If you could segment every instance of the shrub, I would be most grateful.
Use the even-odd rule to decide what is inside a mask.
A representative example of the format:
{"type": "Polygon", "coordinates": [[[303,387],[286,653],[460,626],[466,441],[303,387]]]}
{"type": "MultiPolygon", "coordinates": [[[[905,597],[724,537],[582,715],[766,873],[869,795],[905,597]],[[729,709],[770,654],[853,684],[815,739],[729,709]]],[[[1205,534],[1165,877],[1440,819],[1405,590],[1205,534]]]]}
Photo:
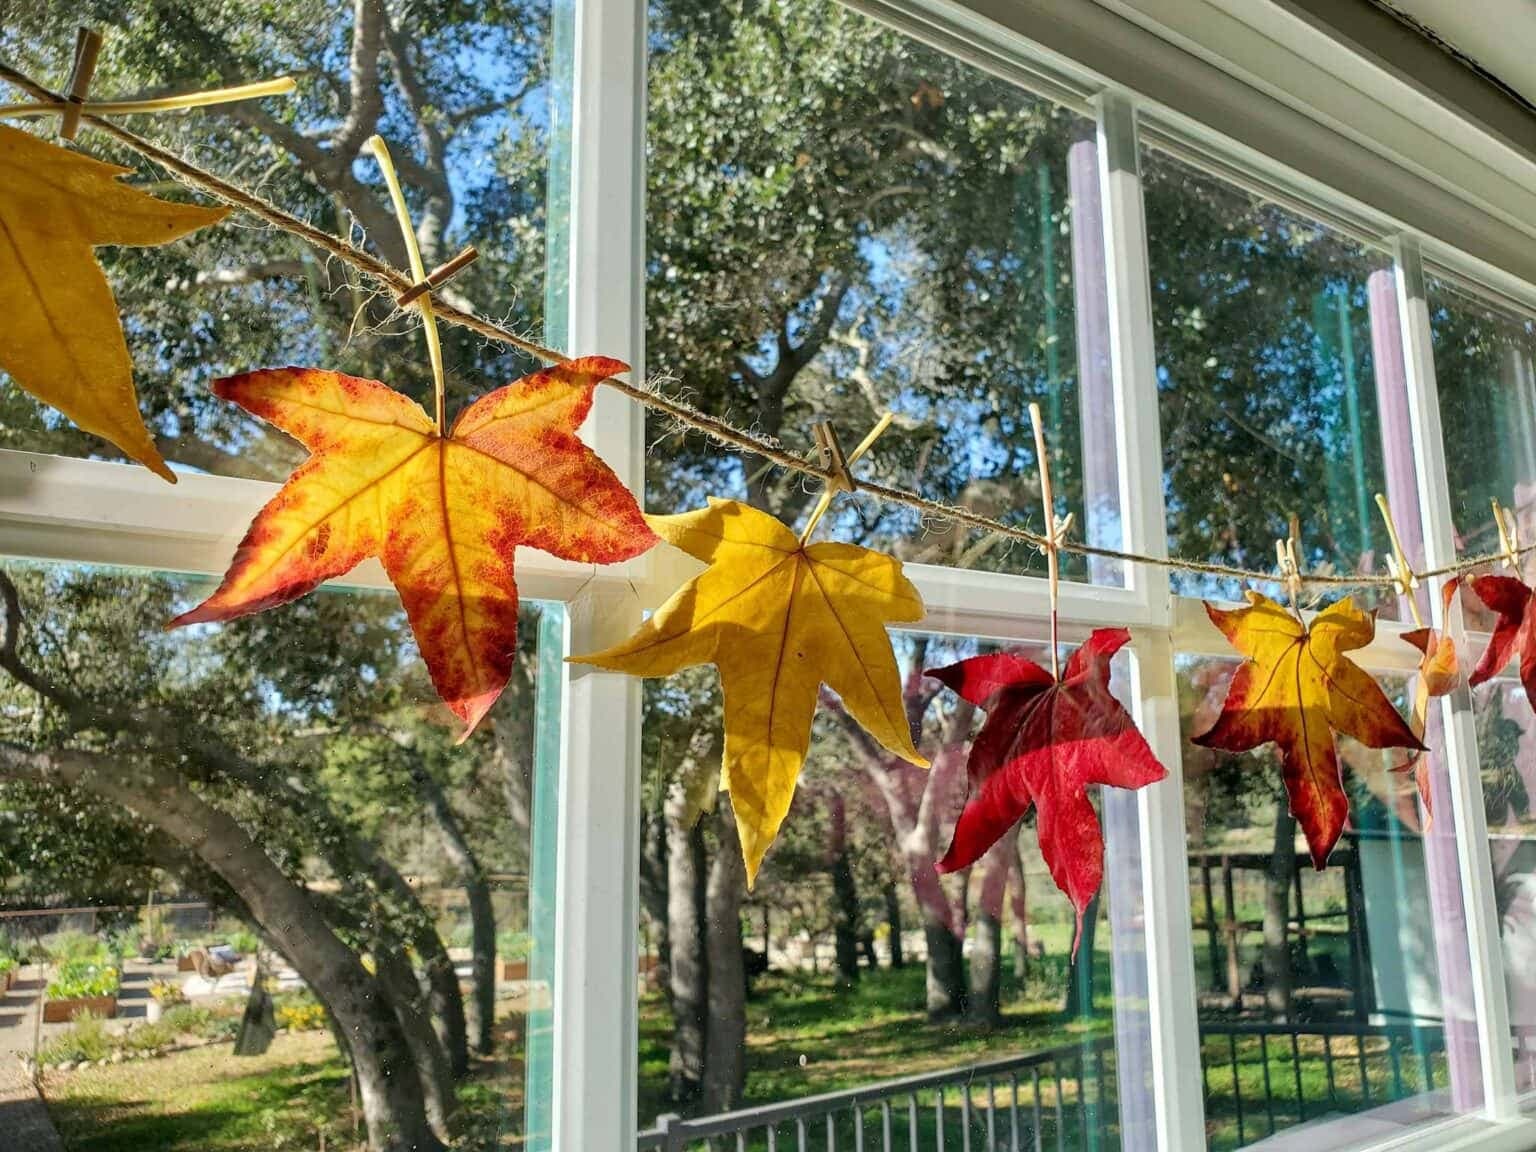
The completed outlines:
{"type": "Polygon", "coordinates": [[[4,955],[0,955],[0,977],[4,976],[15,969],[18,965],[14,957],[4,955]]]}
{"type": "Polygon", "coordinates": [[[48,956],[56,963],[64,964],[73,961],[91,961],[102,963],[109,961],[110,955],[106,944],[96,936],[77,932],[68,932],[59,935],[47,949],[48,956]]]}
{"type": "Polygon", "coordinates": [[[56,1037],[38,1053],[39,1063],[46,1066],[69,1062],[76,1063],[105,1059],[111,1048],[111,1039],[101,1019],[88,1013],[79,1017],[70,1028],[56,1037]]]}
{"type": "Polygon", "coordinates": [[[242,956],[252,956],[258,951],[260,942],[255,933],[242,929],[231,934],[228,939],[229,946],[242,956]]]}
{"type": "Polygon", "coordinates": [[[164,1006],[169,1006],[186,1002],[186,997],[179,984],[174,981],[162,981],[151,982],[148,991],[152,999],[164,1006]]]}
{"type": "Polygon", "coordinates": [[[503,931],[496,938],[497,955],[502,959],[527,959],[531,954],[533,947],[533,938],[528,932],[503,931]]]}
{"type": "Polygon", "coordinates": [[[243,1014],[243,1007],[230,1006],[222,1009],[203,1005],[179,1004],[165,1010],[160,1023],[174,1034],[188,1034],[211,1040],[231,1039],[237,1036],[243,1014]]]}
{"type": "Polygon", "coordinates": [[[119,988],[120,978],[119,969],[109,963],[92,960],[68,960],[61,964],[53,980],[49,983],[46,992],[48,998],[62,1000],[115,996],[119,988]]]}
{"type": "Polygon", "coordinates": [[[118,1038],[118,1047],[127,1052],[153,1052],[170,1046],[180,1034],[174,1028],[168,1027],[163,1020],[158,1022],[141,1024],[130,1029],[118,1038]]]}

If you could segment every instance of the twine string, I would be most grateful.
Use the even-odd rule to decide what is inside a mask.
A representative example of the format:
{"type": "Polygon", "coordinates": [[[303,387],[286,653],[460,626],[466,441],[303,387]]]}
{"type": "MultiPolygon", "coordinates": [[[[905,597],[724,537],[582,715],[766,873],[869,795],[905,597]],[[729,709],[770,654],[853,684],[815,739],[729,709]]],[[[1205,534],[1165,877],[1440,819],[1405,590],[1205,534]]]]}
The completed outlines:
{"type": "MultiPolygon", "coordinates": [[[[373,281],[393,299],[412,291],[419,280],[347,241],[323,231],[256,194],[219,177],[182,156],[92,112],[85,104],[80,119],[206,194],[308,244],[373,281]]],[[[1274,583],[1284,578],[1274,572],[1218,562],[1149,555],[1075,541],[1062,540],[903,489],[862,479],[856,491],[876,500],[909,508],[926,520],[950,522],[1040,548],[1237,581],[1274,583]]],[[[701,411],[685,400],[617,377],[604,380],[602,384],[723,446],[755,454],[774,465],[828,484],[839,479],[836,470],[784,448],[780,443],[701,411]]],[[[444,300],[435,299],[432,306],[437,318],[548,364],[565,364],[572,358],[520,335],[502,325],[444,300]]],[[[1301,576],[1304,587],[1338,589],[1399,587],[1400,576],[1364,573],[1343,575],[1310,571],[1301,576]]],[[[1536,550],[1536,544],[1469,557],[1448,565],[1411,574],[1422,580],[1454,575],[1536,550]]],[[[0,78],[41,101],[59,104],[65,97],[0,60],[0,78]]]]}

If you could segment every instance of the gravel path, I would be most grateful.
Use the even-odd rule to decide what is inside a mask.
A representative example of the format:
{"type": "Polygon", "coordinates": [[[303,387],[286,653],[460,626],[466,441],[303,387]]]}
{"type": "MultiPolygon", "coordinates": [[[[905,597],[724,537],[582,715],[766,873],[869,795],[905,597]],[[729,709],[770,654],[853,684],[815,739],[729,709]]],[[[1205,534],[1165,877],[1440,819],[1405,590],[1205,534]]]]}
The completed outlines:
{"type": "Polygon", "coordinates": [[[23,1070],[18,1057],[31,1051],[37,1015],[41,1009],[43,980],[35,969],[23,969],[16,984],[0,1003],[0,1134],[4,1135],[4,1152],[63,1152],[63,1146],[40,1096],[23,1070]]]}

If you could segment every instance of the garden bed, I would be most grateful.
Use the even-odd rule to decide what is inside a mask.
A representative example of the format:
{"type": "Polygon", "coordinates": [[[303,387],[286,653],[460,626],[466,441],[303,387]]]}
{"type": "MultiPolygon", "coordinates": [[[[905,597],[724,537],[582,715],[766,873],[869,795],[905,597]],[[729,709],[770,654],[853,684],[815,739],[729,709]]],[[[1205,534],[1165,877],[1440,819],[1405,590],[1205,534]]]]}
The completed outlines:
{"type": "Polygon", "coordinates": [[[43,1007],[43,1022],[47,1024],[70,1023],[87,1013],[105,1019],[115,1018],[117,1014],[117,1001],[114,995],[45,1000],[43,1007]]]}

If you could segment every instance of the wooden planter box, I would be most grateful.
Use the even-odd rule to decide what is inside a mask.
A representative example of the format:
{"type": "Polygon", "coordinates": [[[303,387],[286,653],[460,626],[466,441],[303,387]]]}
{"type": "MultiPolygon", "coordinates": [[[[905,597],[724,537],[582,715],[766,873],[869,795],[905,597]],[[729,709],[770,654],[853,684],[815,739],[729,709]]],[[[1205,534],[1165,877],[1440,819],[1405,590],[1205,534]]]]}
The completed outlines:
{"type": "Polygon", "coordinates": [[[191,972],[195,971],[195,965],[190,955],[191,954],[177,957],[177,972],[191,972]]]}
{"type": "Polygon", "coordinates": [[[100,1018],[114,1018],[117,1014],[117,1001],[115,995],[104,997],[81,998],[62,1000],[46,1000],[43,1006],[43,1022],[51,1024],[67,1023],[88,1012],[100,1018]]]}
{"type": "Polygon", "coordinates": [[[508,960],[503,962],[502,973],[502,979],[508,981],[522,981],[528,979],[528,960],[508,960]]]}

